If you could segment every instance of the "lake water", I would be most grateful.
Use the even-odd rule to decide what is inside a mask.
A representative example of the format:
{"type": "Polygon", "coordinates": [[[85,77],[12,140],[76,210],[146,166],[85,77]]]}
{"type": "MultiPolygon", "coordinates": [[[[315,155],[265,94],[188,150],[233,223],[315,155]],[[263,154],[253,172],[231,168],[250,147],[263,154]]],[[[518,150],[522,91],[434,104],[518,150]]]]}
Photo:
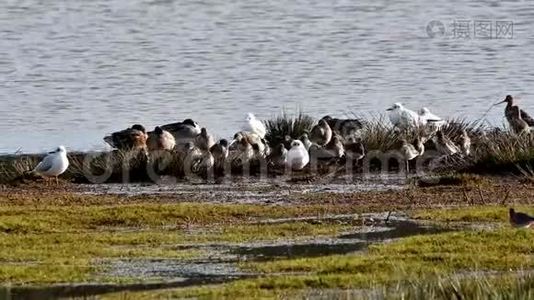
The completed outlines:
{"type": "MultiPolygon", "coordinates": [[[[301,110],[318,118],[326,114],[342,117],[355,113],[366,116],[381,112],[392,103],[399,101],[414,109],[426,106],[442,117],[480,118],[490,105],[508,94],[517,95],[525,109],[534,113],[534,23],[534,3],[527,1],[481,1],[371,0],[358,1],[280,0],[177,1],[167,0],[99,0],[85,1],[3,0],[0,6],[0,152],[38,152],[62,144],[73,150],[101,149],[105,146],[101,138],[108,133],[140,122],[150,129],[157,125],[192,118],[220,137],[228,137],[238,130],[245,115],[249,111],[264,119],[278,114],[284,109],[290,112],[301,110]],[[440,23],[430,28],[435,38],[428,37],[427,26],[433,20],[443,23],[444,35],[440,35],[440,23]]],[[[495,125],[503,124],[503,107],[497,107],[488,114],[488,120],[495,125]]]]}

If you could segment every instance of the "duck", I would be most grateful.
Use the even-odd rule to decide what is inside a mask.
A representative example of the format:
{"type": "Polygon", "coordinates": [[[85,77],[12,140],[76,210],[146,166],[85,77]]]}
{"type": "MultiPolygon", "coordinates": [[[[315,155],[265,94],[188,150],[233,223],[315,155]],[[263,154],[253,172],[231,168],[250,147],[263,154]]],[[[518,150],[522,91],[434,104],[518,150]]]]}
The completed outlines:
{"type": "Polygon", "coordinates": [[[325,149],[330,152],[333,158],[340,158],[344,156],[345,155],[345,151],[344,146],[341,140],[341,138],[338,134],[334,134],[330,141],[326,146],[325,144],[325,149]]]}
{"type": "Polygon", "coordinates": [[[329,143],[332,137],[332,130],[326,121],[326,120],[322,119],[320,120],[319,120],[318,124],[313,127],[310,133],[310,141],[319,145],[319,146],[323,146],[329,143]]]}
{"type": "Polygon", "coordinates": [[[243,138],[248,143],[251,145],[255,145],[259,148],[259,152],[263,153],[266,155],[268,151],[267,143],[264,138],[263,140],[258,134],[251,132],[241,131],[236,133],[230,147],[232,150],[236,148],[239,144],[239,143],[243,138]]]}
{"type": "Polygon", "coordinates": [[[187,142],[185,148],[184,169],[186,176],[192,173],[195,174],[206,174],[213,168],[215,161],[213,156],[210,151],[204,150],[201,149],[192,142],[187,142]]]}
{"type": "Polygon", "coordinates": [[[301,170],[308,164],[310,159],[309,154],[300,140],[294,140],[291,145],[291,149],[288,151],[286,163],[287,167],[293,170],[301,170]]]}
{"type": "Polygon", "coordinates": [[[56,181],[56,185],[58,185],[58,176],[62,175],[69,167],[69,162],[66,149],[64,146],[59,146],[53,151],[48,153],[38,164],[33,170],[32,172],[36,173],[46,178],[55,177],[56,181]]]}
{"type": "Polygon", "coordinates": [[[345,156],[347,160],[353,163],[356,163],[365,157],[366,153],[366,151],[361,139],[349,139],[349,140],[345,146],[345,156]]]}
{"type": "Polygon", "coordinates": [[[198,123],[190,119],[186,119],[182,122],[173,123],[160,126],[161,129],[168,132],[174,136],[176,144],[183,145],[190,141],[194,140],[201,132],[201,128],[198,123]]]}
{"type": "Polygon", "coordinates": [[[511,224],[513,227],[524,228],[534,228],[534,217],[532,217],[527,214],[519,212],[515,212],[514,208],[509,208],[509,220],[511,224]]]}
{"type": "Polygon", "coordinates": [[[104,137],[104,141],[114,148],[121,150],[126,150],[145,149],[148,136],[144,127],[140,124],[136,124],[131,127],[124,130],[113,133],[109,136],[104,137]]]}
{"type": "Polygon", "coordinates": [[[170,151],[174,149],[176,144],[174,136],[167,131],[162,129],[161,127],[157,126],[153,132],[148,133],[147,146],[149,151],[154,151],[163,150],[170,151]]]}
{"type": "Polygon", "coordinates": [[[334,133],[336,133],[342,137],[342,138],[347,139],[352,136],[355,136],[357,132],[363,128],[363,121],[356,119],[345,119],[333,118],[329,115],[327,115],[322,118],[326,121],[334,133]]]}
{"type": "Polygon", "coordinates": [[[195,137],[194,142],[195,146],[197,146],[200,150],[205,151],[209,151],[209,150],[215,143],[214,137],[209,134],[208,133],[206,128],[201,128],[201,130],[200,134],[195,137]]]}
{"type": "Polygon", "coordinates": [[[534,119],[527,113],[523,110],[519,108],[515,102],[514,98],[510,95],[507,95],[504,100],[496,104],[508,103],[507,104],[505,108],[505,116],[508,121],[510,124],[513,122],[512,118],[517,118],[517,114],[513,108],[514,107],[518,107],[520,117],[523,120],[527,123],[529,127],[534,126],[534,119]]]}
{"type": "Polygon", "coordinates": [[[239,140],[236,144],[236,148],[231,153],[231,159],[230,159],[232,167],[241,167],[245,165],[250,163],[250,162],[254,157],[254,150],[252,146],[245,138],[239,140]]]}
{"type": "Polygon", "coordinates": [[[260,138],[264,139],[267,131],[265,125],[262,121],[257,119],[255,115],[252,113],[248,113],[245,119],[245,123],[243,126],[242,130],[248,132],[254,133],[258,135],[260,138]]]}
{"type": "Polygon", "coordinates": [[[393,125],[401,130],[405,130],[414,128],[418,126],[419,122],[419,117],[417,113],[404,107],[401,103],[394,103],[391,107],[387,109],[388,115],[390,121],[393,125]]]}
{"type": "Polygon", "coordinates": [[[228,148],[229,144],[227,140],[225,139],[221,139],[209,149],[211,153],[214,158],[214,165],[215,169],[219,171],[224,169],[227,158],[228,158],[229,152],[228,148]]]}

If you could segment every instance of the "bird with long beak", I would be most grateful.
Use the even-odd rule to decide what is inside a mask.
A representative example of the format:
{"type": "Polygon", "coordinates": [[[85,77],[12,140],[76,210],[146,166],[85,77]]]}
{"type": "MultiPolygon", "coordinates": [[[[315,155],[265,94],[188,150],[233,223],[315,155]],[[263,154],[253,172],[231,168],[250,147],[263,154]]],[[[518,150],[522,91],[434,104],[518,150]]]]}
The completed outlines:
{"type": "MultiPolygon", "coordinates": [[[[514,111],[513,107],[517,107],[517,103],[516,105],[514,98],[510,95],[507,95],[503,101],[496,103],[496,105],[504,103],[508,103],[507,104],[505,108],[505,116],[510,125],[512,126],[512,124],[517,117],[517,113],[514,111]]],[[[521,119],[525,121],[528,125],[529,127],[534,126],[534,119],[527,113],[523,110],[519,108],[519,113],[521,117],[521,119]]]]}

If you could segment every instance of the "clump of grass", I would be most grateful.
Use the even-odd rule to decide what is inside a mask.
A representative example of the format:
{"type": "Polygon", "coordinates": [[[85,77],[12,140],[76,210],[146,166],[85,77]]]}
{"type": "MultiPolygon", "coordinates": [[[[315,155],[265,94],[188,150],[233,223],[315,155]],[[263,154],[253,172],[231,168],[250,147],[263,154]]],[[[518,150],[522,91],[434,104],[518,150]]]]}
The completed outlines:
{"type": "Polygon", "coordinates": [[[477,143],[473,145],[473,152],[471,162],[459,170],[474,173],[513,173],[518,174],[523,169],[530,169],[534,164],[534,135],[525,134],[523,135],[517,135],[509,132],[497,131],[493,131],[482,136],[477,143]]]}
{"type": "Polygon", "coordinates": [[[313,118],[300,112],[298,114],[296,117],[293,117],[284,112],[282,115],[278,116],[274,119],[266,121],[266,125],[267,133],[265,137],[270,146],[274,146],[285,142],[285,137],[288,136],[294,139],[298,139],[305,133],[309,133],[311,130],[315,121],[313,118]]]}

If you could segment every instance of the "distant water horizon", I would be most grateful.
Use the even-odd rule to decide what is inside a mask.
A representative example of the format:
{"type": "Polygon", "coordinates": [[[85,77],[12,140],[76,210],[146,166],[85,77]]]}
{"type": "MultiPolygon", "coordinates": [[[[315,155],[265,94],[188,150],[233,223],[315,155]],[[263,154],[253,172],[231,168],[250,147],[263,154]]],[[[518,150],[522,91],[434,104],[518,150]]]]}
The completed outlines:
{"type": "MultiPolygon", "coordinates": [[[[183,1],[125,0],[65,1],[9,0],[0,3],[0,153],[40,153],[64,144],[70,151],[109,150],[102,139],[106,134],[140,123],[150,130],[159,125],[192,118],[217,137],[229,138],[239,130],[247,112],[252,112],[263,120],[275,117],[285,111],[291,115],[301,111],[318,119],[326,114],[341,118],[356,115],[369,118],[382,113],[394,102],[401,102],[414,111],[424,106],[443,118],[479,119],[491,105],[509,94],[516,96],[522,108],[534,115],[534,60],[530,58],[534,48],[534,4],[526,1],[454,1],[435,3],[422,0],[390,1],[386,0],[318,2],[309,0],[290,3],[280,1],[183,1]]],[[[494,127],[505,124],[502,105],[493,108],[485,117],[494,127]]]]}

